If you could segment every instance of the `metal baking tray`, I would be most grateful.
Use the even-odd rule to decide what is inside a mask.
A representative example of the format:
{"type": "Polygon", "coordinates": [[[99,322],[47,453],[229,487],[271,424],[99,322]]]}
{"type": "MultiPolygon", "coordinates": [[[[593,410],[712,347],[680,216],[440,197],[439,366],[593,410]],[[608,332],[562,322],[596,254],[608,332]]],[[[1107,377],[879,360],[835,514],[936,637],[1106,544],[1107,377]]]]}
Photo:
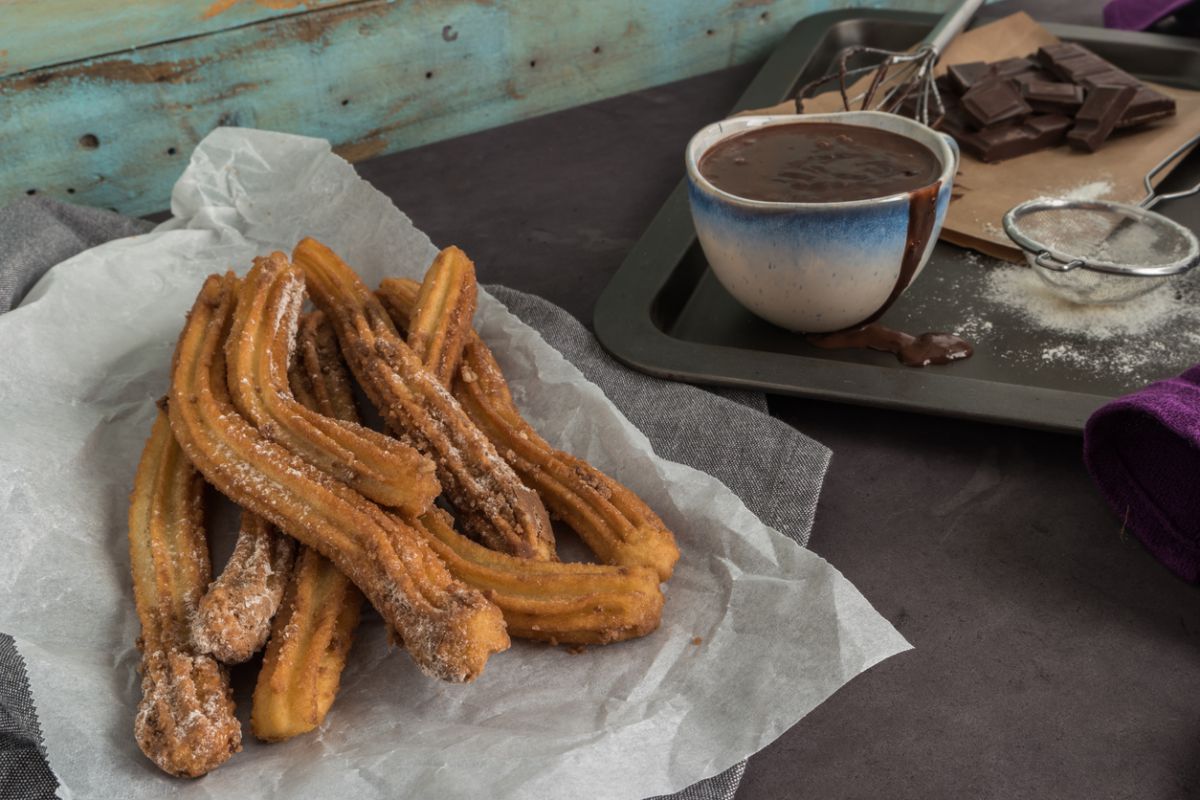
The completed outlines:
{"type": "MultiPolygon", "coordinates": [[[[1033,313],[1014,300],[1015,283],[1030,271],[983,258],[940,241],[923,274],[881,321],[914,333],[927,330],[961,331],[976,344],[976,354],[968,361],[922,368],[903,367],[889,354],[866,351],[824,351],[810,346],[799,336],[765,323],[740,306],[715,280],[696,239],[683,182],[666,201],[598,301],[593,319],[598,340],[618,359],[641,371],[676,380],[740,387],[1072,433],[1080,432],[1088,416],[1104,402],[1154,380],[1176,374],[1200,359],[1200,268],[1175,285],[1148,296],[1154,300],[1138,309],[1136,324],[1110,314],[1088,329],[1033,313]],[[1173,322],[1156,327],[1148,321],[1156,316],[1173,322]]],[[[793,95],[796,88],[826,72],[839,48],[856,44],[901,50],[919,40],[936,23],[937,15],[884,10],[850,9],[817,14],[797,23],[755,77],[733,111],[772,105],[793,95]]],[[[1081,43],[1143,79],[1200,90],[1200,44],[1189,39],[1064,25],[1045,26],[1060,38],[1081,43]]],[[[1160,211],[1200,231],[1200,195],[1163,205],[1160,211]]],[[[1167,191],[1200,181],[1200,158],[1193,153],[1162,185],[1167,191]]]]}

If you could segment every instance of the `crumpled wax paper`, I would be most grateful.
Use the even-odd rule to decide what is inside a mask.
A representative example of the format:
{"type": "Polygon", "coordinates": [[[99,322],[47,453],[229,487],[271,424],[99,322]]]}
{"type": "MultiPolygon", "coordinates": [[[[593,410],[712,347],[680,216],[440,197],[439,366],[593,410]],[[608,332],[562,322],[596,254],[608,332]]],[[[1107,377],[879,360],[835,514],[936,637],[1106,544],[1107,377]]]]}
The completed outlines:
{"type": "MultiPolygon", "coordinates": [[[[218,129],[200,144],[172,194],[173,218],[150,233],[96,247],[50,270],[20,307],[0,319],[0,629],[14,636],[27,665],[49,760],[67,798],[252,797],[256,798],[537,797],[638,798],[674,791],[721,771],[762,748],[851,678],[909,645],[835,568],[765,525],[725,486],[707,474],[655,457],[646,438],[577,370],[501,304],[481,292],[478,325],[502,363],[520,407],[550,442],[584,457],[639,492],[677,534],[682,558],[669,585],[662,628],[646,638],[572,655],[563,649],[519,642],[493,660],[473,685],[449,685],[420,675],[406,654],[388,645],[381,620],[370,614],[358,634],[335,706],[318,732],[280,744],[261,744],[245,729],[244,750],[203,780],[171,779],[151,764],[135,746],[131,728],[139,696],[137,622],[130,584],[126,521],[128,488],[159,397],[165,392],[174,340],[205,275],[231,267],[244,273],[254,255],[290,248],[306,234],[328,243],[372,285],[386,275],[422,276],[436,250],[425,235],[321,140],[243,129],[218,129]]],[[[240,714],[246,719],[252,672],[238,679],[240,714]]]]}

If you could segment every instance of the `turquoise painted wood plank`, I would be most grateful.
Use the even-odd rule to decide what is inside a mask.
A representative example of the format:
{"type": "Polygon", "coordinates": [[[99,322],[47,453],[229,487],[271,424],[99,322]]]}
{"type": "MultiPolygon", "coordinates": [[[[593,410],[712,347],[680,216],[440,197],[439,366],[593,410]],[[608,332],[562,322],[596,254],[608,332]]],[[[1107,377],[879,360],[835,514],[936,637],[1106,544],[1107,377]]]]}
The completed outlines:
{"type": "Polygon", "coordinates": [[[359,0],[0,0],[0,77],[33,69],[191,37],[307,10],[355,2],[359,0]]]}
{"type": "MultiPolygon", "coordinates": [[[[841,4],[827,0],[613,0],[576,5],[549,0],[497,0],[493,3],[397,2],[370,0],[100,59],[40,70],[0,81],[0,203],[22,193],[34,192],[138,214],[166,208],[170,189],[195,143],[218,124],[260,127],[328,138],[350,161],[386,153],[709,71],[763,56],[798,18],[841,4]]],[[[908,0],[890,5],[924,9],[943,6],[945,0],[908,0]]]]}

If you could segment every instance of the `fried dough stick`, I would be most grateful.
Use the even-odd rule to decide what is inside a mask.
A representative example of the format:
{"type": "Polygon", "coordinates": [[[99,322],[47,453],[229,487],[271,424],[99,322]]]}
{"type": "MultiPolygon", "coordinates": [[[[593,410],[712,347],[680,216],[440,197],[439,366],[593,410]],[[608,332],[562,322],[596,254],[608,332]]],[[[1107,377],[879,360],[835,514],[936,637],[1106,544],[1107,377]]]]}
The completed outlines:
{"type": "MultiPolygon", "coordinates": [[[[504,612],[510,635],[564,644],[600,644],[642,636],[658,628],[663,602],[657,570],[646,566],[619,567],[583,564],[537,563],[494,552],[454,532],[446,514],[435,510],[424,516],[421,522],[433,538],[432,544],[452,572],[463,581],[485,592],[504,612]]],[[[463,345],[478,340],[471,326],[476,294],[474,267],[459,249],[450,247],[438,254],[417,294],[415,284],[405,284],[413,293],[405,298],[405,311],[396,322],[398,328],[408,327],[408,339],[415,352],[421,355],[428,369],[449,385],[456,371],[445,366],[459,362],[463,345]],[[410,326],[408,310],[413,308],[410,326]]],[[[492,438],[499,450],[508,444],[492,438]]]]}
{"type": "Polygon", "coordinates": [[[231,274],[210,277],[204,284],[181,335],[174,358],[170,410],[171,426],[184,452],[208,481],[238,504],[260,516],[328,558],[352,580],[400,636],[417,665],[429,675],[450,681],[471,681],[480,674],[491,654],[507,649],[509,642],[501,612],[478,592],[453,579],[420,532],[394,518],[356,492],[262,435],[235,410],[229,397],[224,349],[236,303],[237,279],[231,274]]]}
{"type": "Polygon", "coordinates": [[[197,653],[191,645],[187,624],[210,577],[210,563],[203,522],[202,481],[175,441],[166,412],[160,409],[138,466],[129,511],[129,543],[135,601],[142,628],[138,643],[142,656],[142,696],[134,722],[135,737],[141,750],[160,768],[175,776],[197,777],[213,770],[241,748],[241,730],[234,709],[228,674],[211,656],[197,653]]]}
{"type": "MultiPolygon", "coordinates": [[[[465,337],[465,348],[459,373],[453,384],[453,393],[472,421],[487,435],[496,448],[527,484],[535,488],[548,508],[575,530],[601,561],[608,564],[653,567],[664,582],[670,577],[679,554],[673,535],[656,514],[632,491],[585,461],[551,446],[525,421],[515,405],[503,375],[490,349],[472,329],[465,337]]],[[[419,306],[419,295],[416,282],[399,279],[384,279],[377,295],[399,328],[405,328],[414,308],[419,306]]],[[[436,260],[425,280],[438,282],[440,265],[436,260]]],[[[429,353],[429,360],[445,360],[445,356],[429,353]]]]}
{"type": "MultiPolygon", "coordinates": [[[[272,625],[271,635],[253,696],[251,727],[256,737],[268,741],[281,741],[313,730],[320,725],[334,701],[360,615],[363,596],[338,568],[316,551],[302,546],[283,604],[272,625]]],[[[332,331],[318,311],[302,317],[290,373],[290,384],[298,402],[330,418],[357,423],[358,419],[350,382],[332,331]]]]}
{"type": "MultiPolygon", "coordinates": [[[[494,552],[454,531],[445,513],[434,510],[423,517],[421,527],[429,536],[430,545],[457,578],[485,593],[503,611],[511,635],[566,644],[598,644],[636,637],[653,631],[660,622],[663,599],[656,573],[648,568],[623,569],[605,566],[532,561],[494,552]]],[[[349,380],[343,369],[331,329],[321,319],[318,311],[300,327],[296,364],[304,366],[307,375],[293,374],[292,383],[299,398],[331,416],[344,417],[354,412],[349,380]]],[[[272,660],[273,637],[263,671],[272,660]]],[[[258,695],[256,690],[255,715],[258,711],[258,695]]],[[[282,614],[276,625],[277,631],[283,621],[282,614]]]]}
{"type": "Polygon", "coordinates": [[[606,644],[643,636],[659,627],[664,600],[657,573],[648,567],[536,561],[493,551],[453,530],[448,514],[436,507],[421,518],[422,527],[430,535],[430,543],[455,577],[485,593],[503,611],[510,635],[557,644],[606,644]]]}
{"type": "Polygon", "coordinates": [[[477,290],[474,265],[461,249],[451,246],[442,250],[435,259],[421,287],[411,322],[407,327],[407,342],[417,356],[444,386],[449,387],[458,369],[467,336],[473,331],[472,322],[476,308],[477,290]]]}
{"type": "Polygon", "coordinates": [[[282,253],[258,259],[243,280],[226,355],[229,367],[229,388],[235,407],[265,435],[379,504],[395,508],[411,516],[425,512],[440,491],[431,461],[398,440],[351,422],[330,419],[295,401],[288,384],[288,361],[292,347],[291,335],[304,299],[304,282],[282,253]],[[278,325],[258,325],[263,314],[281,315],[278,325]]]}
{"type": "Polygon", "coordinates": [[[232,554],[221,573],[201,599],[190,626],[192,639],[198,651],[212,655],[225,664],[243,663],[261,649],[266,641],[292,571],[296,548],[295,541],[252,512],[243,511],[239,531],[232,554]]]}
{"type": "Polygon", "coordinates": [[[298,243],[292,259],[304,271],[311,298],[326,314],[337,333],[345,357],[356,378],[394,432],[435,458],[443,491],[459,512],[463,526],[491,548],[519,556],[555,559],[553,534],[546,511],[535,492],[525,486],[441,383],[425,367],[397,333],[383,307],[352,270],[328,248],[311,238],[298,243]]]}

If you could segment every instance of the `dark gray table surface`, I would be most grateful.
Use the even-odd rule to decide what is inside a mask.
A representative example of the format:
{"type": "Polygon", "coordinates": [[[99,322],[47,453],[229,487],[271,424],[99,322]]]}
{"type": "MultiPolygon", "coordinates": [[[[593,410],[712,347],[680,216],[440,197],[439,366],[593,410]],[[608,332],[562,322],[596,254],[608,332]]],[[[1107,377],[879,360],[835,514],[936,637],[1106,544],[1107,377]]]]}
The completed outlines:
{"type": "MultiPolygon", "coordinates": [[[[854,680],[751,761],[738,798],[1014,798],[1162,798],[1200,795],[1200,629],[1195,588],[1174,578],[1128,536],[1103,504],[1081,466],[1078,438],[789,398],[770,398],[773,413],[834,449],[810,547],[843,571],[916,647],[854,680]]],[[[477,262],[481,279],[543,295],[590,324],[592,304],[652,215],[682,175],[682,149],[691,132],[727,111],[756,69],[752,64],[364,163],[359,170],[441,244],[460,244],[477,262]]],[[[1078,15],[1055,14],[1062,21],[1082,21],[1078,15]]]]}

